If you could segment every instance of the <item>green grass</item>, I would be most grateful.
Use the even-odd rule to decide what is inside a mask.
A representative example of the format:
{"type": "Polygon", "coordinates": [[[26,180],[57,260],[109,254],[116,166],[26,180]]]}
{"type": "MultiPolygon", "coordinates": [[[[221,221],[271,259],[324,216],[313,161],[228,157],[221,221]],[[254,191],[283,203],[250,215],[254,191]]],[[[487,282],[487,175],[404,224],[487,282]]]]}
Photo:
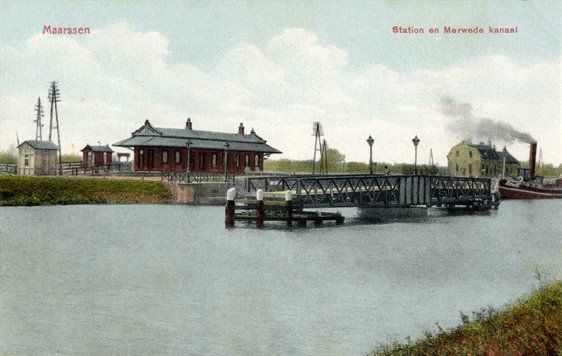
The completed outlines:
{"type": "Polygon", "coordinates": [[[0,177],[0,206],[60,205],[73,204],[106,203],[170,203],[171,193],[158,182],[134,180],[122,180],[79,178],[47,177],[31,177],[4,175],[0,177]]]}
{"type": "Polygon", "coordinates": [[[423,339],[404,344],[395,343],[377,347],[370,355],[551,355],[562,354],[561,342],[562,328],[562,282],[556,282],[541,287],[529,296],[499,310],[489,307],[474,313],[472,319],[461,313],[462,325],[457,328],[449,330],[441,330],[437,334],[427,333],[423,339]]]}

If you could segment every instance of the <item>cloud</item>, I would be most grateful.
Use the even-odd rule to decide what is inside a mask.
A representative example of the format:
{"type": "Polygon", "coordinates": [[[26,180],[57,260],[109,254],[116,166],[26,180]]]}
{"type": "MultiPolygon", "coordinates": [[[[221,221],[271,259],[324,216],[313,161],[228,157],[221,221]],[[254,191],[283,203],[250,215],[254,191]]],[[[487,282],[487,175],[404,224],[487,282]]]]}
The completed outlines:
{"type": "MultiPolygon", "coordinates": [[[[560,60],[523,65],[506,56],[490,55],[473,58],[453,67],[404,73],[394,70],[391,63],[373,63],[364,67],[351,66],[348,53],[305,29],[287,29],[260,46],[248,43],[239,43],[222,54],[214,68],[204,69],[186,59],[170,61],[170,43],[166,37],[155,31],[143,32],[128,22],[120,22],[92,31],[91,35],[80,37],[34,36],[18,46],[4,46],[0,51],[2,66],[0,88],[0,148],[4,149],[14,142],[16,129],[21,139],[34,137],[33,106],[39,94],[45,101],[49,81],[59,81],[62,98],[59,108],[64,151],[77,150],[88,142],[115,142],[126,137],[148,118],[157,126],[182,127],[186,117],[192,117],[194,128],[236,132],[238,123],[242,121],[291,158],[310,158],[314,144],[311,134],[312,121],[322,121],[328,143],[346,155],[348,160],[368,160],[368,145],[364,141],[371,134],[375,140],[374,152],[376,161],[411,161],[413,157],[412,137],[417,134],[421,139],[418,153],[421,161],[426,160],[431,147],[438,163],[444,164],[448,149],[464,134],[460,125],[455,135],[446,131],[446,119],[440,109],[440,98],[446,94],[472,104],[474,115],[508,123],[518,130],[530,132],[543,148],[544,160],[559,163],[562,152],[560,120],[560,60]]],[[[511,149],[521,160],[527,157],[527,147],[517,143],[511,149]]]]}

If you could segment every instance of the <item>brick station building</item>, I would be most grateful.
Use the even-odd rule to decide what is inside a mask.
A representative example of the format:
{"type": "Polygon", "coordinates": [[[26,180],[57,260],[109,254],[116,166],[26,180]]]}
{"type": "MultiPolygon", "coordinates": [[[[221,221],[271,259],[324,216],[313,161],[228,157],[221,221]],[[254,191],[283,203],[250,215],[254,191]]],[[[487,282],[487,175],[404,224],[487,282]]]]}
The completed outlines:
{"type": "Polygon", "coordinates": [[[192,130],[192,121],[188,119],[183,129],[153,127],[147,119],[143,126],[132,133],[131,137],[116,143],[112,146],[133,148],[134,152],[134,171],[187,172],[187,161],[189,156],[189,171],[197,173],[224,173],[226,154],[226,165],[228,173],[245,173],[255,171],[263,171],[264,157],[282,152],[266,144],[266,140],[258,136],[253,129],[249,135],[245,133],[242,122],[238,129],[238,133],[228,133],[197,130],[192,130]]]}

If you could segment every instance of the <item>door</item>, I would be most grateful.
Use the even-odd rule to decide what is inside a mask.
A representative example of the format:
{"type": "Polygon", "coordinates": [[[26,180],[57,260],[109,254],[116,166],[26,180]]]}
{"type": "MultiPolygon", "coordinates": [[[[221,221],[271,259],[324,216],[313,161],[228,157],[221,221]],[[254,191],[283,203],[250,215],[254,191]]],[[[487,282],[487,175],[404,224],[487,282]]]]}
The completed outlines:
{"type": "Polygon", "coordinates": [[[152,149],[148,149],[147,152],[147,168],[149,171],[153,169],[154,157],[154,150],[152,149]]]}

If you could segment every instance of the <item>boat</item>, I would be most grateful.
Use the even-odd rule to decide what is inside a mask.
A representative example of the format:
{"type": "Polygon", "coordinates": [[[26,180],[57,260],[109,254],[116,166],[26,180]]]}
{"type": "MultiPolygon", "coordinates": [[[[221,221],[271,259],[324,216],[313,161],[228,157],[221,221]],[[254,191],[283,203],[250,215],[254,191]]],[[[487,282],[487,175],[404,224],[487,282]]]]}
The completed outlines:
{"type": "Polygon", "coordinates": [[[501,179],[499,182],[499,191],[501,199],[562,199],[562,179],[559,178],[549,183],[544,180],[543,177],[538,177],[535,175],[536,155],[537,142],[532,142],[530,152],[530,169],[520,169],[518,179],[501,179]]]}

